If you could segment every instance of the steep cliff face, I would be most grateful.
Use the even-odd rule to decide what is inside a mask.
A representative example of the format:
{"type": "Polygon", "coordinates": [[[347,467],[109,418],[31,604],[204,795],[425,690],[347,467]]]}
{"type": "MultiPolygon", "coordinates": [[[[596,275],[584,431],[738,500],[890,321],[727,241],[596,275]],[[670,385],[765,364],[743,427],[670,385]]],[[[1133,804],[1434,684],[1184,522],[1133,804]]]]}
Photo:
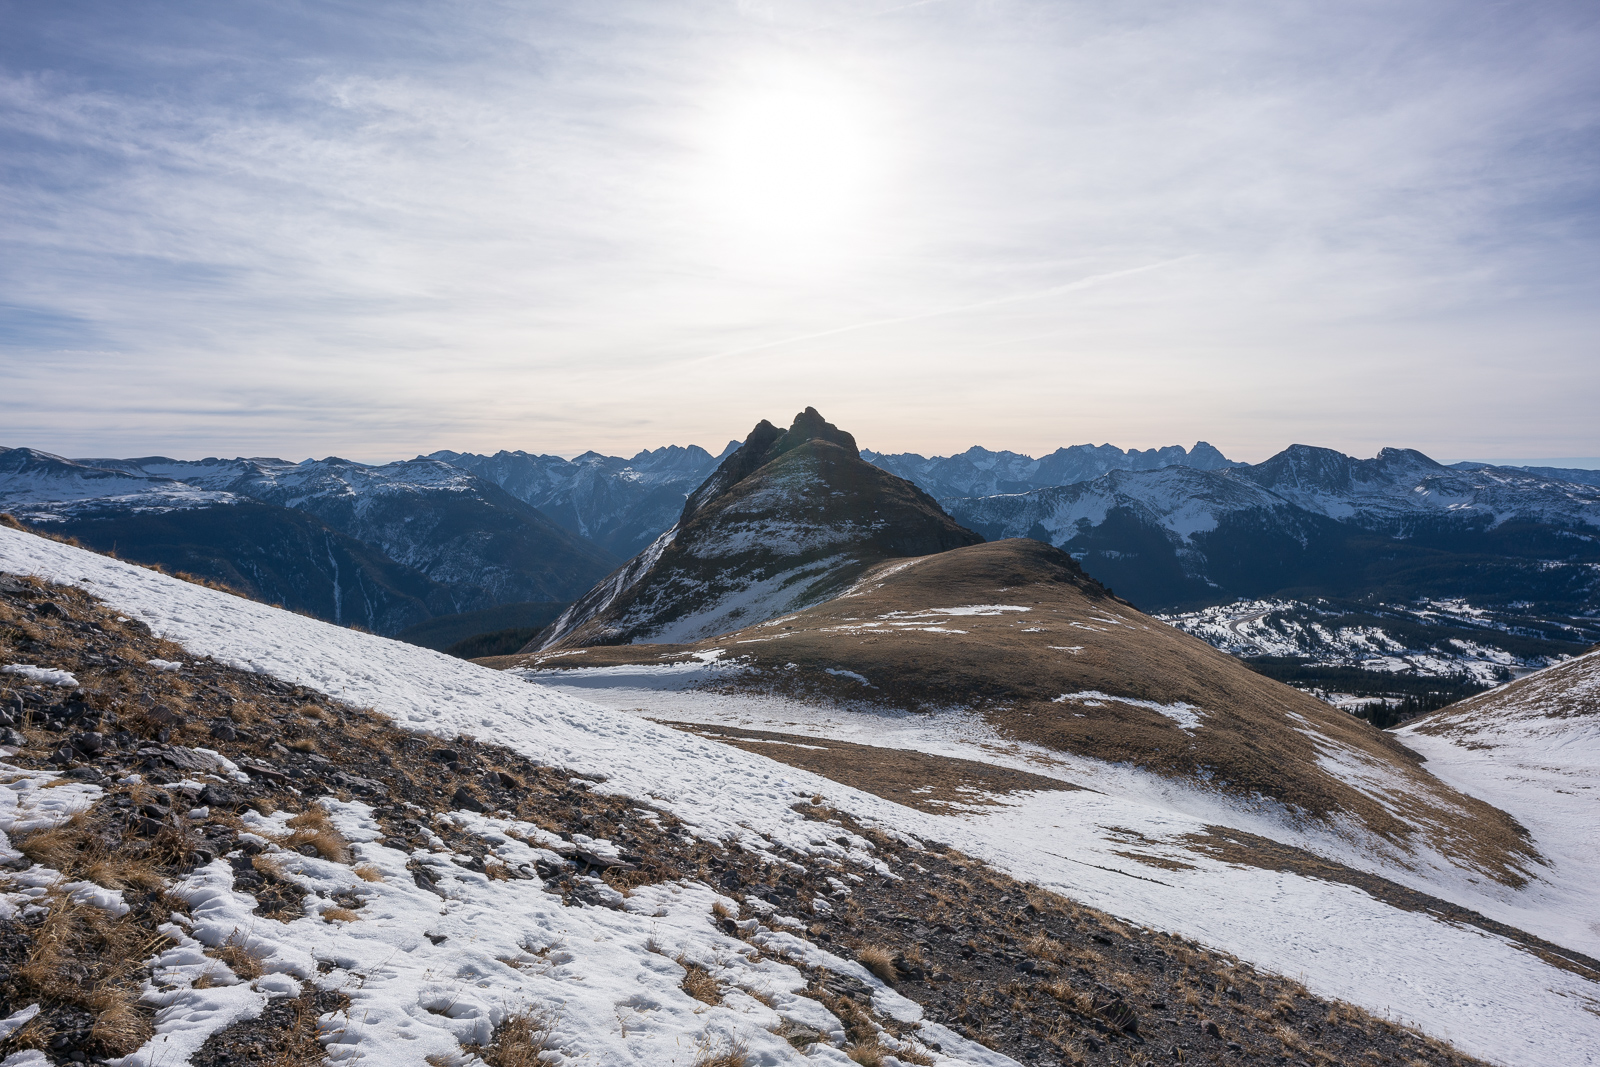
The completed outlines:
{"type": "Polygon", "coordinates": [[[694,640],[754,623],[837,595],[868,567],[889,558],[926,555],[981,542],[982,538],[957,524],[927,495],[913,485],[862,460],[853,438],[808,407],[785,432],[763,419],[734,453],[688,498],[678,524],[577,602],[545,638],[544,647],[694,640]]]}

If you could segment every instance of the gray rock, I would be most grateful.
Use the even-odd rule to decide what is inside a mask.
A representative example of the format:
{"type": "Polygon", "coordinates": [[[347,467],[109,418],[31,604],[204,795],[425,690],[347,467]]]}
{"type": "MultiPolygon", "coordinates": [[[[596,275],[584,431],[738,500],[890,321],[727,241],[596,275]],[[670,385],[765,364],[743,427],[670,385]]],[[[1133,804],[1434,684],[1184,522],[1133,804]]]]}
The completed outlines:
{"type": "Polygon", "coordinates": [[[802,1050],[819,1041],[822,1036],[820,1032],[808,1026],[798,1024],[785,1038],[794,1048],[802,1050]]]}

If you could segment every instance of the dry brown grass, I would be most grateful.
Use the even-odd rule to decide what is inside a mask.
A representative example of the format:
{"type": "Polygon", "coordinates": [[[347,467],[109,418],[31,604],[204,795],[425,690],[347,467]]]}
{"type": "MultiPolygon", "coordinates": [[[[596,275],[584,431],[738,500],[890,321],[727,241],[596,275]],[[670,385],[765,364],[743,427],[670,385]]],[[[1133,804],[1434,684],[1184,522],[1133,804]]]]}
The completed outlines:
{"type": "Polygon", "coordinates": [[[723,900],[719,899],[712,906],[712,913],[719,918],[726,919],[737,919],[737,913],[728,905],[723,900]]]}
{"type": "Polygon", "coordinates": [[[1273,1035],[1287,1048],[1297,1053],[1304,1053],[1307,1047],[1301,1035],[1294,1029],[1286,1025],[1280,1025],[1273,1031],[1273,1035]]]}
{"type": "Polygon", "coordinates": [[[88,824],[87,816],[80,812],[59,826],[35,831],[17,839],[14,845],[30,859],[39,864],[65,872],[73,870],[87,842],[88,824]]]}
{"type": "Polygon", "coordinates": [[[857,950],[857,959],[863,966],[887,985],[893,985],[897,977],[894,964],[895,952],[881,945],[870,945],[857,950]]]}
{"type": "Polygon", "coordinates": [[[550,1012],[531,1008],[508,1016],[499,1026],[490,1045],[475,1050],[489,1067],[537,1067],[542,1063],[541,1055],[549,1046],[556,1019],[550,1012]]]}
{"type": "Polygon", "coordinates": [[[878,1039],[875,1037],[868,1041],[856,1044],[847,1051],[848,1058],[864,1067],[880,1067],[884,1059],[890,1052],[882,1046],[878,1039]]]}
{"type": "Polygon", "coordinates": [[[322,858],[341,863],[348,863],[352,860],[349,844],[337,830],[327,812],[318,805],[312,805],[299,814],[289,819],[287,824],[293,832],[288,836],[279,839],[279,843],[290,849],[298,850],[301,845],[310,844],[322,858]]]}
{"type": "Polygon", "coordinates": [[[167,940],[140,927],[129,918],[114,918],[97,907],[75,903],[54,891],[44,899],[49,913],[33,931],[33,948],[13,979],[24,996],[41,999],[48,998],[77,1006],[95,1016],[91,1038],[100,1053],[127,1054],[141,1045],[153,1031],[148,1016],[138,1009],[145,963],[167,940]]]}
{"type": "Polygon", "coordinates": [[[675,961],[685,969],[686,974],[680,985],[683,990],[694,999],[713,1006],[720,1004],[722,999],[721,991],[716,981],[706,969],[689,961],[681,956],[675,961]]]}
{"type": "Polygon", "coordinates": [[[223,962],[240,978],[249,981],[261,976],[263,970],[260,960],[246,947],[244,935],[236,931],[222,945],[207,950],[206,954],[223,962]]]}
{"type": "Polygon", "coordinates": [[[1094,1001],[1091,995],[1075,990],[1067,981],[1055,981],[1044,985],[1044,990],[1056,1000],[1071,1009],[1085,1015],[1089,1014],[1093,1011],[1094,1001]]]}
{"type": "Polygon", "coordinates": [[[313,740],[308,738],[301,738],[289,742],[287,746],[291,750],[307,754],[314,754],[318,751],[317,746],[313,740]]]}
{"type": "Polygon", "coordinates": [[[320,1067],[325,1063],[326,1051],[320,1039],[318,1025],[319,1015],[308,1003],[306,997],[294,1000],[294,1014],[289,1026],[283,1031],[280,1044],[269,1054],[273,1057],[265,1062],[266,1067],[320,1067]]]}
{"type": "Polygon", "coordinates": [[[356,866],[353,870],[357,877],[364,881],[371,883],[378,883],[384,880],[383,876],[377,867],[369,863],[364,863],[356,866]]]}
{"type": "Polygon", "coordinates": [[[1041,933],[1028,939],[1023,946],[1024,951],[1035,958],[1052,962],[1058,962],[1066,957],[1066,950],[1063,944],[1041,933]]]}

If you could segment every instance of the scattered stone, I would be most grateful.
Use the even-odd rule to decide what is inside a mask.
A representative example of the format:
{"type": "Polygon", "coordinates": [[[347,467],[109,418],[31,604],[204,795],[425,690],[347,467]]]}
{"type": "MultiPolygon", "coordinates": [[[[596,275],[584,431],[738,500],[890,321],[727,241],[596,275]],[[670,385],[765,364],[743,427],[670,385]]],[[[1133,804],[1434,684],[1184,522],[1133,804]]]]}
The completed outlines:
{"type": "Polygon", "coordinates": [[[803,1050],[816,1043],[821,1039],[822,1034],[813,1028],[803,1025],[797,1025],[786,1035],[786,1039],[790,1045],[799,1050],[803,1050]]]}

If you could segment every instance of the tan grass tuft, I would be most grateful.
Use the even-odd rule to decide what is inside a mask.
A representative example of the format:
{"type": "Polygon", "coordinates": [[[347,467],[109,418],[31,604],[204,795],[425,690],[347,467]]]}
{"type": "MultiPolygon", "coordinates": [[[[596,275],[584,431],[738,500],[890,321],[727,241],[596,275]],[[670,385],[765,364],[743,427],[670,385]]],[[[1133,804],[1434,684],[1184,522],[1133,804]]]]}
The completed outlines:
{"type": "Polygon", "coordinates": [[[261,976],[263,969],[260,961],[245,945],[243,936],[237,931],[220,946],[207,950],[206,954],[225,963],[239,978],[249,981],[261,976]]]}
{"type": "Polygon", "coordinates": [[[497,1030],[490,1045],[478,1050],[481,1059],[491,1067],[540,1067],[542,1053],[548,1048],[556,1017],[546,1011],[527,1009],[507,1017],[497,1030]]]}
{"type": "Polygon", "coordinates": [[[384,880],[383,876],[377,867],[369,863],[365,863],[355,867],[353,871],[359,879],[371,883],[378,883],[384,880]]]}
{"type": "Polygon", "coordinates": [[[49,998],[75,1005],[96,1016],[92,1034],[102,1053],[127,1054],[140,1046],[152,1032],[148,1016],[138,1011],[145,961],[167,942],[165,938],[142,929],[127,918],[114,918],[98,908],[73,902],[56,891],[44,898],[49,912],[33,932],[33,949],[11,979],[21,996],[38,999],[49,998]]]}
{"type": "Polygon", "coordinates": [[[868,970],[886,984],[893,985],[896,978],[894,963],[895,955],[890,949],[880,945],[871,945],[860,949],[857,954],[858,961],[868,970]]]}
{"type": "Polygon", "coordinates": [[[1028,939],[1023,946],[1025,952],[1033,957],[1051,962],[1058,962],[1066,956],[1065,947],[1059,942],[1041,933],[1028,939]]]}
{"type": "Polygon", "coordinates": [[[350,863],[351,853],[348,843],[339,832],[326,811],[318,805],[312,805],[304,811],[288,820],[288,825],[293,832],[289,835],[278,839],[278,843],[290,849],[298,850],[301,845],[310,844],[322,858],[341,863],[350,863]]]}
{"type": "Polygon", "coordinates": [[[713,1006],[720,1004],[722,999],[720,988],[715,980],[706,969],[689,961],[681,956],[675,961],[685,969],[686,974],[680,985],[683,990],[694,999],[713,1006]]]}
{"type": "Polygon", "coordinates": [[[355,922],[360,920],[360,916],[354,911],[350,909],[338,906],[323,909],[321,916],[324,921],[329,923],[337,921],[346,922],[355,922]]]}

